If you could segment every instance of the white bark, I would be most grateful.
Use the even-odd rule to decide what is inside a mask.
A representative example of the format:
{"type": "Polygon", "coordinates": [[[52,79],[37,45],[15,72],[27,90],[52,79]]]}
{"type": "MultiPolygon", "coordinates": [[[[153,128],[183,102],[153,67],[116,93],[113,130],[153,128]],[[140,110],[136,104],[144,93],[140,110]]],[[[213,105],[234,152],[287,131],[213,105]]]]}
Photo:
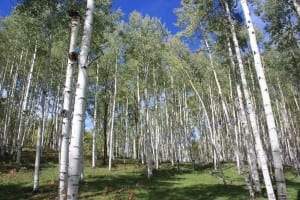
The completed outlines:
{"type": "Polygon", "coordinates": [[[294,165],[295,169],[299,170],[300,164],[299,159],[300,161],[300,158],[297,157],[297,152],[296,147],[297,145],[294,139],[293,138],[297,137],[295,133],[295,135],[293,135],[293,132],[296,133],[293,126],[293,118],[289,117],[289,111],[287,108],[285,101],[284,95],[279,81],[278,79],[279,94],[280,92],[281,102],[281,108],[277,108],[279,117],[281,114],[282,118],[278,120],[281,122],[282,126],[281,126],[283,130],[281,132],[283,140],[286,140],[287,146],[287,152],[288,152],[293,165],[294,165]]]}
{"type": "MultiPolygon", "coordinates": [[[[243,90],[246,103],[246,105],[251,126],[255,141],[255,145],[259,162],[261,166],[264,179],[264,181],[268,196],[269,199],[275,199],[275,196],[270,176],[269,170],[267,164],[267,158],[263,148],[262,142],[260,136],[256,119],[257,118],[254,111],[248,86],[244,69],[244,64],[243,66],[242,58],[238,42],[234,26],[234,24],[229,14],[230,14],[228,6],[228,4],[225,4],[227,12],[227,14],[231,24],[231,28],[232,38],[234,43],[235,51],[238,63],[243,90]]],[[[256,183],[256,191],[259,192],[258,190],[258,186],[256,183]]]]}
{"type": "MultiPolygon", "coordinates": [[[[144,91],[144,97],[143,102],[144,104],[143,113],[145,109],[146,114],[145,119],[145,131],[143,132],[144,138],[144,152],[146,155],[146,159],[148,179],[150,179],[152,176],[153,164],[152,166],[153,158],[153,154],[151,153],[152,149],[151,144],[151,132],[150,128],[151,125],[149,113],[149,108],[148,89],[148,80],[149,64],[146,64],[144,67],[145,74],[144,79],[145,84],[144,91]]],[[[142,128],[142,123],[141,126],[142,128]]]]}
{"type": "Polygon", "coordinates": [[[136,81],[137,97],[137,109],[136,113],[137,117],[136,124],[136,135],[134,137],[134,143],[133,150],[134,154],[133,157],[134,159],[138,159],[139,155],[138,157],[139,152],[137,152],[137,147],[139,147],[139,142],[141,138],[141,134],[140,117],[141,116],[140,109],[140,100],[139,79],[139,69],[137,65],[136,74],[136,81]],[[136,141],[139,136],[140,139],[137,141],[136,141]]]}
{"type": "Polygon", "coordinates": [[[42,142],[43,126],[43,122],[45,111],[44,107],[45,103],[45,98],[44,89],[43,87],[41,94],[42,92],[40,111],[41,112],[40,115],[39,123],[37,137],[36,146],[36,150],[35,165],[34,176],[33,191],[37,191],[39,188],[39,184],[40,166],[40,160],[42,148],[42,142]]]}
{"type": "Polygon", "coordinates": [[[75,102],[73,118],[72,123],[72,131],[69,152],[69,166],[68,173],[69,177],[68,180],[68,184],[67,199],[78,199],[78,189],[79,179],[81,171],[81,166],[80,166],[82,155],[82,143],[84,127],[85,113],[86,93],[88,77],[87,74],[88,65],[87,58],[89,51],[91,42],[92,30],[93,19],[94,5],[94,0],[87,0],[87,5],[86,16],[84,24],[84,30],[83,35],[80,55],[79,60],[79,68],[77,84],[75,102]]]}
{"type": "Polygon", "coordinates": [[[129,141],[128,126],[128,97],[126,97],[125,113],[125,120],[124,118],[125,124],[125,135],[124,150],[124,162],[125,160],[128,156],[130,151],[129,148],[130,144],[129,146],[129,141]]]}
{"type": "Polygon", "coordinates": [[[47,89],[48,91],[47,85],[49,69],[51,65],[51,59],[52,39],[52,35],[50,35],[49,38],[48,48],[47,57],[48,58],[45,71],[44,72],[44,77],[41,90],[41,95],[40,112],[38,122],[39,126],[38,127],[38,132],[36,146],[36,154],[35,163],[34,180],[33,191],[37,191],[39,188],[39,179],[40,163],[40,159],[43,148],[43,139],[45,135],[45,127],[46,121],[48,114],[49,103],[46,98],[47,96],[47,89]]]}
{"type": "MultiPolygon", "coordinates": [[[[148,103],[147,101],[146,109],[146,127],[144,147],[145,147],[146,158],[148,179],[150,179],[152,176],[153,165],[152,164],[153,157],[151,151],[151,133],[150,128],[149,111],[149,107],[148,103]]],[[[145,89],[146,102],[148,99],[147,96],[147,89],[145,89]]]]}
{"type": "MultiPolygon", "coordinates": [[[[172,118],[170,121],[170,146],[171,162],[172,166],[174,166],[175,160],[175,148],[174,131],[174,126],[172,118]]],[[[171,85],[172,97],[174,98],[174,83],[173,76],[171,76],[171,85]]],[[[171,113],[174,113],[174,110],[175,104],[172,108],[171,113]]],[[[174,99],[172,100],[174,101],[174,99]]]]}
{"type": "MultiPolygon", "coordinates": [[[[234,111],[233,113],[234,123],[234,127],[235,145],[235,153],[237,168],[238,173],[240,174],[241,172],[240,159],[239,142],[239,137],[237,123],[236,117],[236,113],[234,111]]],[[[229,55],[232,68],[233,72],[234,74],[235,72],[235,63],[233,58],[233,54],[230,41],[228,37],[227,39],[228,43],[227,41],[229,55]]],[[[230,88],[230,97],[231,101],[234,101],[233,95],[232,82],[231,75],[229,72],[230,88]]],[[[236,80],[235,81],[236,83],[236,80]]]]}
{"type": "MultiPolygon", "coordinates": [[[[241,121],[241,125],[243,129],[245,137],[245,143],[247,151],[247,158],[250,169],[251,175],[255,186],[255,190],[257,193],[261,193],[261,188],[259,180],[259,176],[257,168],[256,158],[255,154],[254,147],[252,140],[252,136],[250,133],[248,124],[245,111],[244,108],[242,94],[239,83],[236,87],[237,92],[239,107],[239,113],[241,121]]],[[[249,191],[250,193],[251,196],[251,191],[249,191]]],[[[268,189],[266,190],[270,190],[272,189],[268,189]]]]}
{"type": "MultiPolygon", "coordinates": [[[[23,100],[22,105],[22,112],[20,118],[20,123],[18,133],[18,137],[21,138],[23,138],[24,132],[25,126],[24,128],[25,119],[27,111],[27,107],[29,91],[31,85],[32,75],[34,68],[36,58],[37,50],[37,40],[36,42],[33,57],[31,63],[30,69],[28,74],[27,77],[27,83],[23,100]]],[[[20,163],[21,152],[18,151],[17,162],[18,163],[20,163]]],[[[22,146],[21,142],[23,141],[21,140],[22,139],[18,140],[18,146],[22,146]]]]}
{"type": "MultiPolygon", "coordinates": [[[[5,139],[7,136],[7,130],[10,123],[11,111],[13,109],[9,106],[13,106],[11,105],[11,101],[14,97],[14,92],[16,85],[18,75],[18,71],[21,63],[23,54],[23,49],[22,51],[19,63],[16,67],[15,71],[13,72],[15,73],[14,76],[11,88],[10,89],[9,96],[8,111],[6,117],[7,117],[7,121],[5,122],[4,133],[5,134],[4,137],[5,139]]],[[[21,155],[22,147],[21,143],[22,139],[21,137],[17,137],[17,141],[15,141],[16,135],[14,135],[13,143],[13,147],[14,149],[16,145],[17,156],[16,161],[17,164],[20,164],[21,162],[21,155]]],[[[5,148],[5,145],[4,146],[5,148]]]]}
{"type": "Polygon", "coordinates": [[[114,85],[113,101],[112,105],[111,120],[110,134],[110,138],[109,155],[109,170],[113,169],[112,168],[112,164],[113,150],[113,137],[114,121],[115,105],[116,100],[117,86],[117,75],[118,65],[117,54],[116,57],[115,64],[115,68],[114,85]]]}
{"type": "MultiPolygon", "coordinates": [[[[0,80],[0,97],[2,97],[2,89],[6,76],[7,71],[9,67],[9,61],[6,61],[6,63],[5,70],[1,73],[0,80]]],[[[6,138],[4,138],[4,132],[1,131],[0,134],[0,150],[1,156],[4,156],[5,150],[5,148],[4,147],[6,138]]],[[[3,125],[4,124],[0,123],[0,126],[3,127],[3,125]]]]}
{"type": "Polygon", "coordinates": [[[293,4],[298,15],[298,18],[300,18],[300,4],[299,0],[293,0],[293,4]]]}
{"type": "Polygon", "coordinates": [[[216,73],[213,61],[212,53],[211,52],[210,47],[207,41],[204,39],[205,44],[208,51],[209,58],[210,62],[214,77],[215,81],[217,85],[218,91],[218,93],[221,99],[222,105],[222,107],[224,111],[226,117],[227,123],[230,123],[230,120],[227,108],[227,104],[224,97],[223,98],[222,90],[220,86],[219,79],[218,81],[217,73],[216,73]]]}
{"type": "Polygon", "coordinates": [[[255,31],[250,14],[250,12],[246,0],[241,0],[241,6],[242,4],[243,11],[247,25],[250,42],[251,47],[254,60],[254,63],[262,97],[264,110],[267,123],[270,143],[271,145],[275,177],[277,188],[278,199],[287,199],[287,193],[285,179],[283,172],[283,169],[281,157],[281,150],[279,144],[277,132],[273,113],[271,103],[270,97],[262,63],[259,50],[258,45],[256,38],[255,31]]]}
{"type": "Polygon", "coordinates": [[[69,148],[70,135],[70,131],[71,127],[70,127],[72,108],[71,109],[72,96],[73,68],[77,65],[78,55],[75,51],[77,42],[77,38],[79,26],[79,21],[80,19],[78,15],[73,16],[72,15],[70,44],[69,48],[68,61],[66,72],[66,77],[64,91],[64,99],[62,111],[63,116],[62,123],[60,153],[59,187],[59,200],[65,200],[67,196],[68,172],[69,148]]]}
{"type": "MultiPolygon", "coordinates": [[[[203,109],[204,113],[205,116],[207,121],[206,123],[209,130],[210,136],[210,140],[212,147],[213,151],[214,151],[216,156],[215,157],[219,162],[220,160],[219,155],[221,154],[216,150],[216,145],[213,138],[213,132],[214,132],[212,127],[211,126],[212,123],[210,121],[205,105],[199,93],[195,87],[192,81],[192,80],[186,70],[183,69],[183,70],[187,76],[192,87],[195,93],[198,98],[203,109]]],[[[219,167],[223,181],[224,185],[226,185],[226,180],[222,169],[220,164],[220,166],[219,167]]]]}
{"type": "Polygon", "coordinates": [[[94,125],[93,136],[92,153],[92,166],[93,168],[96,167],[97,159],[97,136],[98,130],[97,115],[98,97],[98,93],[99,75],[99,66],[97,63],[96,76],[96,87],[95,96],[94,113],[94,122],[93,120],[94,125]]]}
{"type": "Polygon", "coordinates": [[[217,153],[216,149],[217,149],[216,131],[215,124],[216,124],[215,119],[215,108],[213,99],[212,94],[211,87],[209,87],[210,92],[211,108],[211,128],[212,126],[211,130],[212,130],[210,137],[211,136],[212,143],[214,147],[213,148],[213,160],[214,170],[217,170],[218,166],[217,153]]]}
{"type": "Polygon", "coordinates": [[[0,93],[2,96],[2,89],[6,76],[7,71],[9,68],[9,61],[7,61],[5,68],[5,69],[1,74],[0,81],[1,79],[0,84],[0,93]]]}
{"type": "MultiPolygon", "coordinates": [[[[156,169],[159,169],[159,142],[160,144],[159,136],[160,138],[159,129],[159,125],[158,120],[157,118],[153,120],[155,133],[155,148],[152,149],[155,149],[155,156],[152,157],[155,157],[155,163],[156,169]]],[[[154,89],[155,105],[155,112],[158,113],[158,104],[157,100],[158,96],[157,88],[156,77],[155,69],[153,69],[153,85],[154,89]]]]}

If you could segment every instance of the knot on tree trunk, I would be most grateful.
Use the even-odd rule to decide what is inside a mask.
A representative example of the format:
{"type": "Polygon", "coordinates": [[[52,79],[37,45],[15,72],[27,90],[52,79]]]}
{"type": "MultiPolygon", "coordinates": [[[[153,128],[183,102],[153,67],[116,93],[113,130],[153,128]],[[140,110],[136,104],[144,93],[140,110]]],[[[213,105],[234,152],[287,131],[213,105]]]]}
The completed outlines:
{"type": "Polygon", "coordinates": [[[68,57],[71,61],[75,62],[78,61],[78,53],[76,52],[69,52],[68,57]]]}
{"type": "Polygon", "coordinates": [[[80,18],[80,15],[78,11],[71,9],[68,11],[68,15],[72,18],[80,18]]]}

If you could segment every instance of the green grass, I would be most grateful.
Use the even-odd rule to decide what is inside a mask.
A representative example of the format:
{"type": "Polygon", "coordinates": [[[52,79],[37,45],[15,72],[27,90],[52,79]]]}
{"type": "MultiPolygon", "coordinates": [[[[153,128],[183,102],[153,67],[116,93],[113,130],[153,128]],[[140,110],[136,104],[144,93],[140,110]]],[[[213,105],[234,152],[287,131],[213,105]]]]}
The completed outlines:
{"type": "MultiPolygon", "coordinates": [[[[244,183],[243,177],[237,174],[235,168],[234,164],[222,164],[227,183],[225,187],[222,180],[217,172],[213,172],[211,166],[201,166],[199,164],[195,170],[188,164],[181,165],[180,173],[169,164],[162,164],[159,170],[154,170],[153,177],[150,181],[146,177],[146,167],[133,161],[125,165],[120,162],[114,162],[114,167],[112,171],[108,171],[107,167],[103,166],[92,169],[88,161],[86,161],[85,176],[85,181],[80,186],[80,199],[126,200],[140,199],[159,200],[192,200],[196,199],[211,200],[248,199],[248,192],[244,183]]],[[[22,168],[18,167],[11,163],[3,162],[0,165],[0,199],[11,200],[24,200],[30,199],[34,200],[47,199],[54,199],[57,195],[58,176],[57,157],[56,153],[44,153],[41,164],[40,189],[38,193],[32,193],[34,152],[25,152],[22,168]]],[[[300,178],[289,168],[285,173],[288,187],[289,199],[295,200],[299,198],[300,182],[300,178]]],[[[258,199],[266,199],[265,195],[258,199]]]]}

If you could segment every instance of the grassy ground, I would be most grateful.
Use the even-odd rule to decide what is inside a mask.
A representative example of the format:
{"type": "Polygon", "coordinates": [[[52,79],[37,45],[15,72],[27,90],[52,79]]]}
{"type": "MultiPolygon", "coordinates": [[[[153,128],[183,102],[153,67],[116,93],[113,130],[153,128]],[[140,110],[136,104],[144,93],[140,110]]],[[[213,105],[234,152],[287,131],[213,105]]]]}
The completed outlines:
{"type": "MultiPolygon", "coordinates": [[[[222,180],[216,172],[215,174],[210,166],[203,166],[197,165],[195,171],[190,164],[181,165],[180,173],[169,164],[165,164],[161,165],[159,170],[155,170],[152,180],[146,179],[146,170],[145,166],[132,162],[125,165],[120,161],[114,163],[114,167],[112,171],[108,171],[107,167],[102,166],[92,169],[86,160],[85,177],[85,181],[80,186],[80,199],[127,200],[141,199],[158,200],[223,200],[248,199],[248,193],[242,177],[236,173],[234,164],[222,164],[227,183],[225,187],[222,180]]],[[[40,178],[40,192],[33,194],[32,192],[34,152],[27,151],[24,155],[23,167],[17,167],[13,164],[2,161],[0,165],[0,199],[11,200],[24,200],[30,199],[34,200],[47,199],[55,199],[57,195],[58,176],[57,157],[56,153],[45,153],[42,158],[40,178]]],[[[286,170],[285,174],[287,179],[289,199],[294,200],[299,199],[300,187],[300,178],[291,170],[286,170]]],[[[258,199],[266,199],[265,195],[258,199]]]]}

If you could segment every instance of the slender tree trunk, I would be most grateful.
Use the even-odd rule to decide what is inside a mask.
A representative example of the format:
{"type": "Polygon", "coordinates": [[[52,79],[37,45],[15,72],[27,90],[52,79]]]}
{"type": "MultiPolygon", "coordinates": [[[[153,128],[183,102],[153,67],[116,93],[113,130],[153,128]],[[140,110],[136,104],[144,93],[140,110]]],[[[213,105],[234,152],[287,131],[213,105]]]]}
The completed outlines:
{"type": "Polygon", "coordinates": [[[212,94],[211,87],[209,87],[210,93],[211,115],[211,128],[212,126],[211,130],[212,130],[210,137],[211,136],[212,143],[213,147],[213,160],[214,170],[217,170],[218,166],[219,162],[218,164],[217,155],[217,149],[216,134],[215,123],[216,125],[215,118],[215,108],[213,99],[212,94]]]}
{"type": "Polygon", "coordinates": [[[130,151],[131,153],[130,144],[130,137],[128,129],[128,97],[126,97],[125,112],[125,116],[123,117],[125,117],[124,121],[125,125],[125,134],[124,149],[124,163],[127,157],[128,159],[129,153],[130,151]]]}
{"type": "Polygon", "coordinates": [[[38,191],[39,187],[40,166],[40,160],[42,148],[42,142],[43,126],[43,121],[45,113],[45,106],[44,108],[45,102],[45,94],[44,87],[41,92],[42,93],[41,96],[40,117],[39,121],[37,137],[36,146],[36,153],[35,162],[34,179],[33,190],[34,192],[38,191]]]}
{"type": "MultiPolygon", "coordinates": [[[[237,112],[233,111],[234,125],[235,147],[235,154],[237,166],[237,170],[239,174],[241,173],[240,158],[239,141],[239,137],[236,117],[236,113],[237,112]]],[[[227,38],[228,44],[227,42],[231,66],[232,67],[230,71],[232,71],[232,73],[229,73],[230,81],[230,98],[233,103],[235,101],[233,97],[232,81],[231,74],[235,74],[236,69],[235,64],[233,57],[233,54],[231,46],[230,40],[227,36],[227,38]]],[[[233,77],[235,83],[236,83],[236,79],[237,78],[233,77]]],[[[234,104],[233,106],[236,108],[236,107],[234,104]]]]}
{"type": "MultiPolygon", "coordinates": [[[[235,30],[234,24],[230,16],[229,8],[225,1],[224,0],[228,18],[231,24],[231,28],[232,38],[234,43],[235,51],[238,63],[239,69],[244,95],[246,102],[248,114],[250,121],[251,126],[255,141],[255,145],[260,165],[261,166],[264,179],[264,181],[268,196],[269,199],[275,199],[275,196],[268,167],[267,164],[267,158],[263,148],[262,142],[260,136],[256,119],[257,118],[254,112],[253,105],[250,94],[243,65],[242,58],[235,30]]],[[[257,183],[256,185],[256,192],[260,194],[260,190],[257,183]]]]}
{"type": "Polygon", "coordinates": [[[106,165],[107,155],[107,135],[108,123],[109,101],[108,103],[109,99],[108,97],[107,97],[104,103],[104,107],[103,124],[103,165],[106,165]]]}
{"type": "Polygon", "coordinates": [[[153,69],[153,81],[154,95],[155,101],[154,99],[155,107],[155,111],[157,114],[156,118],[154,120],[154,125],[153,129],[155,130],[155,148],[152,149],[155,149],[155,165],[156,169],[159,169],[159,145],[160,141],[159,140],[160,136],[159,131],[159,126],[158,119],[157,119],[159,115],[158,112],[158,94],[157,90],[156,75],[155,69],[153,69]]]}
{"type": "Polygon", "coordinates": [[[171,158],[171,162],[172,166],[174,166],[175,160],[175,151],[176,153],[175,146],[174,133],[174,117],[175,98],[174,83],[173,76],[171,76],[171,86],[172,96],[173,104],[174,106],[173,106],[171,111],[172,115],[172,117],[170,121],[170,141],[171,145],[170,148],[171,158]]]}
{"type": "Polygon", "coordinates": [[[287,199],[287,193],[285,179],[283,172],[283,167],[281,157],[281,150],[279,144],[277,132],[273,113],[271,103],[269,92],[264,72],[256,38],[255,31],[250,14],[250,12],[246,0],[241,0],[241,3],[247,24],[248,32],[250,41],[250,45],[253,53],[254,63],[260,88],[262,97],[266,120],[267,121],[269,137],[270,142],[272,151],[273,162],[275,174],[275,177],[277,188],[278,199],[287,199]]]}
{"type": "MultiPolygon", "coordinates": [[[[186,70],[183,69],[188,78],[191,85],[199,100],[202,107],[204,111],[204,115],[205,115],[207,121],[206,123],[209,130],[210,135],[210,139],[212,146],[213,151],[216,153],[216,159],[220,160],[219,159],[219,153],[216,148],[216,144],[214,143],[213,134],[213,128],[211,127],[212,123],[210,121],[205,105],[199,93],[196,89],[189,75],[186,70]]],[[[226,180],[222,169],[221,166],[219,166],[220,170],[224,185],[226,185],[226,180]]]]}
{"type": "Polygon", "coordinates": [[[113,149],[113,137],[114,121],[115,105],[116,101],[117,85],[117,81],[118,65],[117,55],[116,54],[115,63],[115,70],[114,83],[114,87],[113,100],[112,104],[111,121],[110,134],[110,138],[109,155],[109,169],[111,172],[112,166],[113,149]]]}
{"type": "Polygon", "coordinates": [[[92,167],[94,168],[96,167],[97,159],[97,138],[98,128],[97,117],[98,97],[98,93],[99,75],[99,66],[97,63],[96,80],[96,87],[95,96],[94,113],[94,124],[93,137],[92,154],[92,167]]]}
{"type": "Polygon", "coordinates": [[[57,98],[57,103],[55,113],[55,130],[56,136],[55,134],[54,150],[60,153],[60,146],[61,138],[60,133],[62,126],[60,114],[61,110],[60,109],[61,95],[61,91],[62,91],[59,85],[58,87],[58,91],[57,95],[59,95],[55,98],[57,98]]]}
{"type": "Polygon", "coordinates": [[[71,33],[69,50],[68,57],[68,62],[66,72],[66,77],[64,91],[64,99],[62,111],[63,116],[62,123],[60,151],[60,169],[59,174],[60,172],[59,187],[59,200],[65,200],[67,197],[68,172],[69,152],[69,147],[71,123],[71,116],[72,110],[71,106],[72,98],[73,72],[73,68],[76,67],[78,59],[78,53],[74,50],[76,50],[77,38],[80,18],[78,13],[73,11],[69,13],[72,18],[71,25],[71,33]]]}
{"type": "Polygon", "coordinates": [[[84,29],[82,41],[81,50],[79,58],[79,69],[74,107],[74,111],[72,123],[72,131],[69,152],[69,168],[68,173],[69,177],[68,180],[68,184],[67,199],[71,199],[74,200],[78,199],[78,193],[79,179],[81,171],[81,167],[82,149],[82,143],[84,127],[85,113],[86,93],[88,77],[87,75],[88,69],[88,63],[87,58],[89,51],[91,42],[92,30],[93,17],[94,7],[94,0],[87,0],[87,5],[86,16],[84,24],[84,29]]]}
{"type": "Polygon", "coordinates": [[[146,106],[146,123],[145,140],[144,144],[146,156],[147,170],[148,174],[148,178],[149,180],[152,176],[153,164],[152,166],[153,157],[151,153],[151,137],[149,113],[149,106],[147,90],[147,86],[146,85],[145,92],[145,100],[147,105],[146,106]]]}
{"type": "Polygon", "coordinates": [[[49,69],[51,65],[51,60],[52,40],[52,34],[50,34],[49,39],[47,57],[47,61],[46,68],[44,72],[44,79],[40,81],[42,81],[40,111],[40,115],[38,119],[38,123],[39,123],[37,139],[36,146],[36,154],[35,163],[34,180],[33,191],[38,191],[39,187],[40,163],[40,158],[42,153],[44,141],[45,133],[46,121],[48,114],[49,103],[47,100],[48,85],[49,73],[49,69]]]}
{"type": "MultiPolygon", "coordinates": [[[[137,137],[140,139],[137,142],[138,150],[135,155],[135,159],[138,159],[140,154],[139,153],[140,150],[142,152],[139,144],[142,139],[142,134],[141,117],[141,108],[140,91],[140,81],[139,74],[140,72],[138,67],[137,65],[136,74],[136,81],[137,97],[137,101],[136,122],[136,131],[137,137]]],[[[142,158],[142,163],[143,161],[143,156],[142,158]]]]}
{"type": "MultiPolygon", "coordinates": [[[[18,74],[19,68],[20,67],[23,55],[23,49],[20,58],[19,64],[17,65],[15,70],[14,73],[12,85],[10,89],[8,103],[8,107],[7,105],[8,110],[6,116],[7,121],[5,122],[4,133],[5,134],[7,134],[8,128],[10,124],[11,118],[11,113],[13,109],[11,106],[12,106],[12,101],[14,97],[18,74]]],[[[18,165],[21,164],[21,156],[22,146],[18,144],[21,144],[22,138],[17,136],[18,135],[14,134],[13,139],[13,145],[12,150],[13,148],[13,155],[15,152],[17,153],[16,162],[18,165]]],[[[5,138],[8,136],[6,135],[3,137],[5,138]]],[[[4,146],[5,148],[5,145],[4,146]]]]}
{"type": "MultiPolygon", "coordinates": [[[[36,40],[35,48],[33,56],[31,63],[30,69],[27,78],[27,83],[23,100],[22,105],[22,112],[20,118],[20,123],[18,132],[18,136],[19,138],[23,138],[25,126],[24,128],[25,120],[25,118],[27,114],[27,106],[29,91],[31,85],[32,75],[35,63],[37,51],[37,42],[36,40]]],[[[21,152],[19,150],[18,152],[17,159],[17,163],[21,164],[20,163],[21,152]]],[[[18,146],[22,146],[21,145],[22,140],[18,140],[18,146]]]]}
{"type": "MultiPolygon", "coordinates": [[[[2,97],[2,88],[4,84],[9,64],[9,62],[7,59],[4,71],[2,71],[0,78],[0,97],[2,97]]],[[[5,143],[3,142],[7,139],[5,138],[4,137],[4,132],[2,131],[0,131],[0,150],[1,156],[4,156],[5,152],[5,148],[4,147],[5,143]]],[[[1,128],[3,128],[3,123],[1,120],[0,123],[1,128]]]]}
{"type": "MultiPolygon", "coordinates": [[[[237,91],[239,107],[239,111],[241,120],[241,122],[245,137],[246,140],[245,143],[247,151],[247,158],[250,169],[251,176],[253,180],[255,187],[255,192],[260,194],[261,192],[261,188],[259,180],[259,176],[257,168],[256,158],[254,149],[254,145],[252,141],[252,136],[250,133],[248,124],[247,120],[243,103],[242,95],[241,91],[240,86],[241,85],[237,84],[237,91]]],[[[251,192],[250,190],[250,194],[251,196],[251,192]]]]}
{"type": "Polygon", "coordinates": [[[279,113],[277,114],[282,115],[281,121],[283,129],[282,133],[282,137],[284,141],[285,139],[288,147],[287,150],[288,151],[293,165],[299,174],[300,165],[300,161],[299,163],[300,158],[298,157],[297,156],[296,145],[297,147],[296,141],[292,138],[296,138],[298,136],[294,135],[293,134],[294,130],[293,129],[293,119],[291,118],[289,118],[289,114],[285,101],[284,95],[279,81],[278,79],[278,84],[281,101],[281,109],[277,109],[279,113]]]}
{"type": "Polygon", "coordinates": [[[2,88],[4,84],[7,72],[7,71],[9,68],[9,61],[6,61],[5,69],[1,74],[1,76],[0,81],[1,79],[0,84],[0,92],[2,95],[2,88]]]}

